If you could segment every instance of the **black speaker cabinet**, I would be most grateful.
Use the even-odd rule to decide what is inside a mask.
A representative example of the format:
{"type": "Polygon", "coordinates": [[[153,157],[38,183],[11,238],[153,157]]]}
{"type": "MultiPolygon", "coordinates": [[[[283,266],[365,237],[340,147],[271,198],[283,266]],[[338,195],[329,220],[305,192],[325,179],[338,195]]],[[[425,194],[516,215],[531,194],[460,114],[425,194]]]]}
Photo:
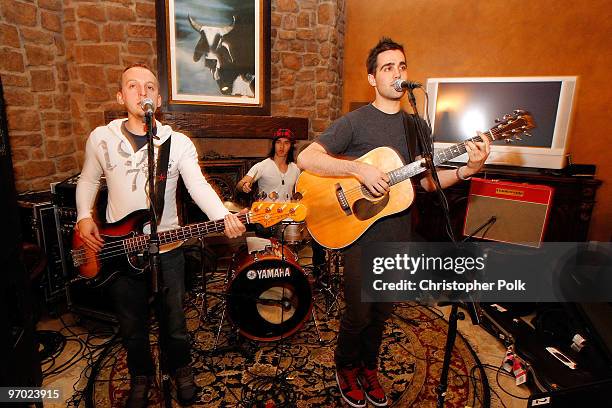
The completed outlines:
{"type": "Polygon", "coordinates": [[[529,408],[565,408],[588,407],[611,407],[609,391],[612,387],[612,379],[603,381],[596,382],[549,392],[532,394],[529,399],[527,406],[529,408]]]}
{"type": "Polygon", "coordinates": [[[17,197],[20,211],[21,226],[27,257],[26,264],[36,263],[37,254],[31,249],[33,245],[39,248],[45,258],[44,269],[40,271],[34,264],[29,268],[32,287],[40,289],[40,296],[50,312],[54,312],[59,303],[65,301],[65,283],[58,237],[58,230],[56,222],[54,208],[51,202],[51,191],[42,191],[33,193],[21,194],[17,197]],[[35,275],[41,273],[40,277],[35,275]]]}
{"type": "MultiPolygon", "coordinates": [[[[22,256],[21,244],[22,238],[19,223],[19,217],[13,171],[2,85],[0,77],[0,214],[2,214],[2,231],[0,235],[0,269],[2,273],[0,284],[0,386],[40,386],[42,382],[42,375],[40,363],[34,340],[34,321],[28,279],[22,256]]],[[[15,406],[22,406],[26,404],[15,404],[15,406]]]]}

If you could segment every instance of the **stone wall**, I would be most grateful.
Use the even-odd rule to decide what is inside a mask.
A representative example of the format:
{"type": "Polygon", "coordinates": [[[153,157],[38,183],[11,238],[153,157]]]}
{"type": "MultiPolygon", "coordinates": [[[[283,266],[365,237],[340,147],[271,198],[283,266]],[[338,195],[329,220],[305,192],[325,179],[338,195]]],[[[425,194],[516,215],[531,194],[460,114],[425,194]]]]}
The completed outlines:
{"type": "Polygon", "coordinates": [[[36,2],[0,0],[0,68],[8,117],[10,142],[12,150],[15,175],[18,190],[48,188],[49,182],[68,174],[77,166],[76,151],[72,129],[70,109],[70,89],[66,61],[66,48],[63,33],[63,6],[61,0],[41,0],[36,2]]]}
{"type": "Polygon", "coordinates": [[[272,103],[272,115],[306,117],[310,118],[310,135],[318,135],[340,114],[341,106],[342,74],[342,58],[344,45],[345,11],[344,0],[323,1],[319,0],[278,0],[272,3],[272,67],[271,71],[272,103]]]}
{"type": "Polygon", "coordinates": [[[79,154],[79,163],[81,163],[84,144],[90,131],[104,123],[104,110],[117,110],[116,95],[124,67],[134,63],[144,63],[156,71],[156,49],[155,0],[124,0],[100,1],[64,0],[64,31],[67,65],[70,81],[71,109],[73,132],[79,154]]]}
{"type": "MultiPolygon", "coordinates": [[[[156,70],[155,0],[107,0],[103,1],[65,0],[0,0],[0,74],[4,88],[16,183],[19,191],[47,189],[51,181],[59,181],[78,172],[82,163],[84,143],[90,131],[104,122],[104,110],[116,110],[115,96],[122,68],[134,62],[144,62],[156,70]]],[[[340,114],[341,104],[343,40],[345,21],[345,0],[272,0],[272,31],[271,115],[309,117],[311,137],[317,135],[340,114]]]]}

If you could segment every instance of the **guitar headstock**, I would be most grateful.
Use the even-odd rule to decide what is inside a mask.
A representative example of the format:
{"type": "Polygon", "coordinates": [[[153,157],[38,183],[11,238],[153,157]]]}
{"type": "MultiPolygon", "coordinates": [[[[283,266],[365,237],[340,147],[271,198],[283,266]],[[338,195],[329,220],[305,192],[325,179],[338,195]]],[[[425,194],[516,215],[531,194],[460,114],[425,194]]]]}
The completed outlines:
{"type": "Polygon", "coordinates": [[[260,224],[264,227],[268,227],[276,224],[285,219],[290,219],[295,222],[301,222],[306,218],[307,210],[303,204],[294,202],[265,202],[257,201],[252,204],[250,212],[252,222],[260,224]]]}
{"type": "Polygon", "coordinates": [[[512,142],[515,140],[522,140],[520,136],[522,135],[531,136],[527,131],[536,127],[534,120],[529,112],[522,110],[516,110],[511,114],[505,114],[501,120],[497,119],[497,124],[488,131],[485,134],[495,140],[504,140],[508,143],[512,142]]]}

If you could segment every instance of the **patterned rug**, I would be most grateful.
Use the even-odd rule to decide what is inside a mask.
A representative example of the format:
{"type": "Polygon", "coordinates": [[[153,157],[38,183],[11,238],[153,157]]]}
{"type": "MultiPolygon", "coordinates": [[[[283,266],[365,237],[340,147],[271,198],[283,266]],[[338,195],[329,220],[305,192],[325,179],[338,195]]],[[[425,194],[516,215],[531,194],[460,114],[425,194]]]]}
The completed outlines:
{"type": "MultiPolygon", "coordinates": [[[[341,299],[335,305],[331,297],[315,291],[313,306],[318,325],[310,318],[290,337],[274,342],[257,342],[235,335],[236,331],[225,318],[222,325],[217,350],[213,349],[222,311],[220,296],[208,296],[206,314],[202,296],[192,296],[187,303],[188,326],[193,342],[192,354],[197,383],[200,389],[197,407],[327,407],[344,406],[335,383],[333,356],[341,299]]],[[[435,310],[412,304],[396,305],[394,315],[387,325],[381,352],[380,379],[394,407],[435,407],[437,398],[436,387],[439,381],[448,324],[435,310]]],[[[473,369],[478,362],[469,346],[462,337],[458,335],[452,356],[445,407],[483,406],[483,384],[478,371],[473,369]]],[[[102,369],[97,379],[94,392],[96,407],[122,407],[126,400],[129,383],[124,349],[116,343],[102,363],[102,369]]],[[[160,392],[155,386],[151,395],[151,406],[160,406],[160,392]]],[[[152,344],[157,340],[154,333],[151,337],[152,344]]]]}

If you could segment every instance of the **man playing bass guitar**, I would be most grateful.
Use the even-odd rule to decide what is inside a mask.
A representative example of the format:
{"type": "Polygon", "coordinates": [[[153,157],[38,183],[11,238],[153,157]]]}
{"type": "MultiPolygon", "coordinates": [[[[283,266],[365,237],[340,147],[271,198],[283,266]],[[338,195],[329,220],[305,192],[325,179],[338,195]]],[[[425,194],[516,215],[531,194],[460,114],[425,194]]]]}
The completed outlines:
{"type": "MultiPolygon", "coordinates": [[[[374,88],[375,98],[373,102],[347,114],[334,122],[321,136],[298,156],[298,166],[302,169],[321,176],[352,176],[365,186],[373,196],[380,197],[390,191],[390,180],[386,173],[371,164],[334,157],[357,158],[378,147],[387,146],[395,149],[407,164],[419,158],[420,151],[414,130],[415,117],[406,115],[400,108],[400,101],[404,93],[393,88],[394,81],[407,79],[407,66],[403,47],[388,38],[383,38],[370,52],[366,62],[368,83],[374,88]]],[[[346,306],[342,318],[335,353],[337,382],[343,399],[352,407],[365,407],[368,400],[376,406],[387,406],[387,398],[377,378],[378,355],[386,320],[392,313],[393,303],[361,303],[361,276],[359,261],[362,248],[372,242],[411,242],[410,209],[380,219],[376,222],[345,250],[344,293],[346,306]]],[[[489,143],[484,137],[484,142],[478,143],[467,142],[466,147],[469,157],[468,164],[455,170],[440,170],[438,174],[442,189],[468,178],[480,170],[489,154],[489,143]]],[[[430,174],[423,173],[420,183],[425,190],[432,191],[436,188],[430,174]]]]}
{"type": "MultiPolygon", "coordinates": [[[[76,230],[88,248],[99,251],[103,248],[104,242],[99,230],[92,218],[92,210],[101,175],[105,176],[108,188],[107,222],[115,223],[135,211],[150,207],[147,187],[147,141],[144,119],[143,99],[151,99],[153,112],[161,103],[158,80],[147,66],[136,64],[125,69],[121,77],[120,89],[116,96],[118,103],[127,109],[128,119],[118,119],[95,129],[87,140],[84,165],[77,186],[76,194],[78,215],[76,230]]],[[[218,196],[202,175],[195,147],[188,137],[172,130],[170,126],[156,122],[157,136],[154,142],[157,158],[162,144],[171,140],[166,172],[161,168],[163,176],[156,177],[156,184],[165,179],[164,209],[158,216],[159,232],[179,228],[176,198],[177,181],[180,173],[192,198],[211,220],[224,219],[225,234],[231,238],[244,234],[245,227],[236,215],[230,214],[218,196]]],[[[150,382],[154,372],[149,340],[149,314],[147,281],[148,275],[130,276],[126,273],[109,282],[108,287],[114,306],[127,356],[128,369],[131,377],[131,387],[127,402],[127,407],[147,407],[150,382]]],[[[195,400],[196,389],[190,363],[190,347],[183,308],[184,284],[184,257],[180,248],[161,254],[161,266],[164,284],[167,288],[165,311],[166,333],[161,333],[165,340],[168,368],[175,381],[179,403],[188,404],[195,400]]]]}

